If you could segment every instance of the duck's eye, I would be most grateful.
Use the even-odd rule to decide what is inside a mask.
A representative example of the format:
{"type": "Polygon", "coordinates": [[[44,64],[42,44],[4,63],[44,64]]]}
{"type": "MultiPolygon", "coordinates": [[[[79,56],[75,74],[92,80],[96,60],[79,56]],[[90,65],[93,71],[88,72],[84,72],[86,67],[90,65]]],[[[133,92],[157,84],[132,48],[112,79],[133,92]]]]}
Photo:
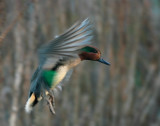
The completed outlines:
{"type": "Polygon", "coordinates": [[[93,50],[93,53],[97,53],[97,50],[93,50]]]}

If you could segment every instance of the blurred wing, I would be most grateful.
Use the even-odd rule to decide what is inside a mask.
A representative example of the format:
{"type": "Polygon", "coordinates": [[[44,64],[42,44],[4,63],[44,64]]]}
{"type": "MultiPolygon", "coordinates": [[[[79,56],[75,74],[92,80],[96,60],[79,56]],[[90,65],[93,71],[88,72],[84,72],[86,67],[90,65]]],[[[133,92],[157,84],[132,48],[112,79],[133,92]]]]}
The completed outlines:
{"type": "Polygon", "coordinates": [[[77,51],[82,48],[89,44],[90,44],[91,41],[93,37],[92,31],[93,33],[93,27],[88,18],[82,22],[78,22],[70,28],[64,33],[61,35],[57,37],[49,43],[41,47],[38,52],[40,65],[44,68],[52,68],[60,59],[67,58],[71,58],[77,56],[77,51]]]}

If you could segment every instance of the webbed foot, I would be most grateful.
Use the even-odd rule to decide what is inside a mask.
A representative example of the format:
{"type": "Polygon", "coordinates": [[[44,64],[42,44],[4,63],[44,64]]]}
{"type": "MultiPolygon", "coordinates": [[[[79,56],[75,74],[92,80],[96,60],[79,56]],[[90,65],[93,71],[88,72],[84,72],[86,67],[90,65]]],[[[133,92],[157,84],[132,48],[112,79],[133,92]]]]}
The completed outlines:
{"type": "Polygon", "coordinates": [[[55,111],[55,100],[54,95],[48,94],[47,93],[47,98],[46,99],[49,106],[49,108],[52,114],[55,115],[56,114],[55,111]]]}

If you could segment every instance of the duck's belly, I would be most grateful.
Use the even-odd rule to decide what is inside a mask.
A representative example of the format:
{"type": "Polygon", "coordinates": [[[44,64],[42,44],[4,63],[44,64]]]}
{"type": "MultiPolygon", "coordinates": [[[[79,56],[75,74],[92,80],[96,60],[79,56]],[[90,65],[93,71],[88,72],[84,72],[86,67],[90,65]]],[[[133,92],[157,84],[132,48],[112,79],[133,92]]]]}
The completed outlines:
{"type": "Polygon", "coordinates": [[[52,88],[53,90],[57,85],[58,84],[65,78],[65,77],[68,71],[68,67],[66,66],[62,66],[58,68],[56,76],[53,77],[52,84],[53,85],[52,88]]]}

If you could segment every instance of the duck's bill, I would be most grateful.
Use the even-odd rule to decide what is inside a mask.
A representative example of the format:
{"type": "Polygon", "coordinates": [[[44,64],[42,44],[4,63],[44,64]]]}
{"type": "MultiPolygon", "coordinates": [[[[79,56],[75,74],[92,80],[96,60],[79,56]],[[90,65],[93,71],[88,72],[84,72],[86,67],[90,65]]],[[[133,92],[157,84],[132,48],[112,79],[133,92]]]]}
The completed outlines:
{"type": "Polygon", "coordinates": [[[110,63],[101,58],[97,61],[99,62],[107,65],[110,65],[110,63]]]}

